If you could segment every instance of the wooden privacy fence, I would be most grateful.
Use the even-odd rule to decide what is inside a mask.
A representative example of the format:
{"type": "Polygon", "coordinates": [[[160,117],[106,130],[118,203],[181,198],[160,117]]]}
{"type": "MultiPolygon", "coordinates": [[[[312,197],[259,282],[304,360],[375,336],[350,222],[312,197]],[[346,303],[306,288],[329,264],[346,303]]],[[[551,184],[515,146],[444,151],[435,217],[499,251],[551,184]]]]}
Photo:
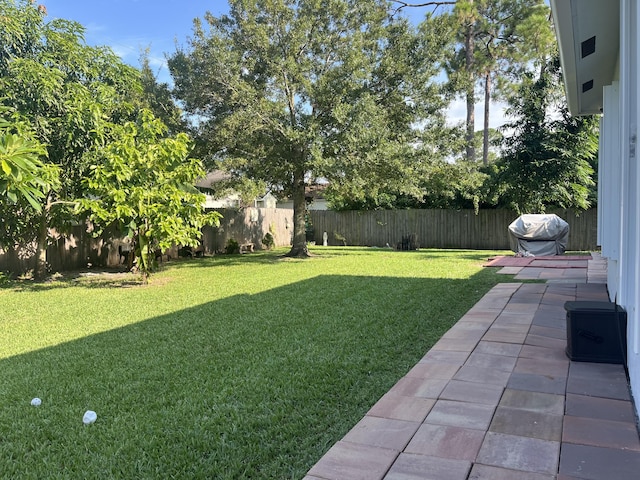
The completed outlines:
{"type": "Polygon", "coordinates": [[[215,209],[223,215],[219,227],[204,227],[203,232],[203,244],[207,253],[223,252],[228,241],[232,239],[240,243],[253,243],[256,249],[262,249],[262,240],[268,231],[273,234],[276,246],[286,246],[291,244],[293,229],[293,211],[289,209],[265,208],[245,208],[243,209],[215,209]]]}
{"type": "MultiPolygon", "coordinates": [[[[205,253],[210,254],[223,251],[228,240],[232,238],[241,244],[253,243],[256,249],[262,249],[262,240],[267,232],[272,231],[276,246],[290,245],[293,228],[293,210],[248,208],[244,209],[219,209],[223,216],[220,227],[204,227],[202,241],[205,253]]],[[[129,247],[123,236],[114,232],[95,239],[86,229],[85,225],[79,225],[72,228],[66,235],[55,235],[56,239],[47,249],[47,263],[51,272],[56,272],[83,269],[89,266],[98,267],[115,267],[122,264],[124,259],[120,254],[119,247],[123,246],[126,251],[129,247]]],[[[0,272],[10,272],[18,275],[33,270],[35,263],[35,245],[22,248],[0,249],[0,272]]],[[[172,258],[178,257],[178,248],[174,247],[167,252],[172,258]]]]}
{"type": "MultiPolygon", "coordinates": [[[[351,211],[347,212],[309,211],[313,229],[313,238],[317,244],[322,244],[323,232],[327,232],[329,245],[380,246],[396,247],[404,241],[413,245],[414,240],[420,248],[492,249],[509,249],[507,227],[518,215],[508,210],[481,210],[477,215],[471,210],[456,211],[448,210],[394,210],[390,211],[351,211]]],[[[223,209],[217,210],[224,216],[219,227],[204,227],[202,241],[206,255],[223,252],[230,238],[241,244],[252,243],[257,250],[263,248],[262,240],[267,232],[272,232],[277,247],[291,245],[293,226],[293,213],[291,209],[272,209],[247,208],[243,209],[223,209]]],[[[90,265],[97,267],[112,267],[120,265],[123,260],[119,253],[119,247],[126,243],[122,237],[114,233],[97,238],[86,232],[86,228],[81,225],[73,228],[70,233],[61,236],[47,249],[47,259],[51,272],[82,269],[90,265]]],[[[578,214],[570,210],[558,210],[548,213],[555,213],[570,224],[569,250],[592,250],[596,248],[596,230],[597,214],[595,209],[578,214]]],[[[32,270],[34,263],[34,247],[0,250],[0,270],[19,274],[32,270]]],[[[171,257],[177,257],[177,247],[169,252],[171,257]]]]}
{"type": "MultiPolygon", "coordinates": [[[[482,249],[493,250],[509,249],[508,225],[519,216],[515,212],[507,210],[480,210],[477,215],[473,210],[426,210],[348,211],[344,212],[322,211],[310,211],[314,239],[317,244],[323,244],[323,233],[327,231],[328,245],[374,246],[383,247],[388,245],[395,248],[407,235],[416,234],[418,245],[422,248],[482,249]]],[[[578,214],[572,210],[553,210],[546,213],[554,213],[569,223],[570,229],[568,250],[594,250],[597,246],[597,211],[593,209],[578,214]]]]}
{"type": "MultiPolygon", "coordinates": [[[[73,227],[65,234],[58,234],[53,232],[54,241],[47,247],[47,259],[48,267],[51,272],[65,271],[86,268],[90,266],[117,266],[120,262],[119,247],[125,243],[119,235],[106,234],[102,237],[96,238],[88,232],[85,225],[78,225],[73,227]]],[[[0,249],[0,271],[22,274],[33,269],[35,264],[35,244],[20,248],[0,249]]]]}

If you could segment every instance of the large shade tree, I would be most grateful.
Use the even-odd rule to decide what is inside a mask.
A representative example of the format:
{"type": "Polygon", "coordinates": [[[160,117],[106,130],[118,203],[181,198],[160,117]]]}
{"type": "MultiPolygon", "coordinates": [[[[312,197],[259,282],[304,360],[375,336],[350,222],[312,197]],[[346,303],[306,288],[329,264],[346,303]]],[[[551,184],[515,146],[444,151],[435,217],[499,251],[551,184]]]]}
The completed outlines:
{"type": "Polygon", "coordinates": [[[305,232],[305,186],[316,177],[325,177],[335,187],[350,185],[353,191],[360,191],[370,185],[395,184],[393,189],[412,190],[411,144],[420,134],[416,124],[440,110],[442,104],[432,80],[437,72],[435,57],[441,53],[444,39],[436,23],[423,35],[417,35],[405,19],[391,16],[389,3],[382,0],[231,0],[229,14],[217,17],[207,13],[203,21],[197,20],[188,47],[178,50],[168,61],[175,84],[175,93],[194,120],[194,128],[201,150],[208,156],[211,168],[222,168],[236,177],[263,181],[278,193],[292,197],[294,206],[294,232],[291,256],[307,256],[305,232]]]}

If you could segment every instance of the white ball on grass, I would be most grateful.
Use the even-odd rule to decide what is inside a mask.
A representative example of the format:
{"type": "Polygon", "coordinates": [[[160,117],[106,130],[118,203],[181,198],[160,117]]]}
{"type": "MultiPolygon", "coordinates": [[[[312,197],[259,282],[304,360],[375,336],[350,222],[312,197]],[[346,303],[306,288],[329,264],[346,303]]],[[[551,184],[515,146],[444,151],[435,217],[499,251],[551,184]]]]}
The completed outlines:
{"type": "Polygon", "coordinates": [[[40,398],[36,397],[31,400],[31,405],[34,406],[40,406],[42,402],[40,398]]]}
{"type": "Polygon", "coordinates": [[[83,417],[83,423],[86,425],[91,424],[95,422],[97,418],[97,416],[96,412],[89,410],[87,411],[86,411],[83,417]]]}

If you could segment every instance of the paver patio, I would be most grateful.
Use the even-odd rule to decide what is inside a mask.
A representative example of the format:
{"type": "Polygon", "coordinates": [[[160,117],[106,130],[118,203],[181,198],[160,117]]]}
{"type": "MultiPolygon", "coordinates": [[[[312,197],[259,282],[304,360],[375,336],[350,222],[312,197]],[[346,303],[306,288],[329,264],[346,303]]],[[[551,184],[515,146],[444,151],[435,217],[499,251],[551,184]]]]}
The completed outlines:
{"type": "Polygon", "coordinates": [[[608,300],[606,290],[606,263],[595,253],[586,267],[557,268],[553,265],[514,267],[504,267],[502,273],[517,274],[516,279],[546,279],[546,284],[506,283],[497,285],[454,325],[396,385],[374,405],[363,419],[313,466],[304,480],[577,480],[637,480],[640,476],[640,440],[626,373],[622,365],[576,362],[570,361],[565,354],[566,340],[566,300],[608,300]]]}

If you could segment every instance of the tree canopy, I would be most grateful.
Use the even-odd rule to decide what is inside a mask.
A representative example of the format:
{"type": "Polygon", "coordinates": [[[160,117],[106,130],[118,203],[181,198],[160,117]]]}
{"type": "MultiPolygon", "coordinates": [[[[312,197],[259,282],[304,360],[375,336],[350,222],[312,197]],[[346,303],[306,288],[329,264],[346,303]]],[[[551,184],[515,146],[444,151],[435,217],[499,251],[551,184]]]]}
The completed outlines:
{"type": "Polygon", "coordinates": [[[45,273],[47,236],[51,226],[63,231],[66,222],[78,220],[79,204],[88,209],[101,228],[112,222],[123,224],[137,241],[142,269],[150,266],[152,251],[174,241],[187,245],[197,241],[199,226],[216,219],[198,214],[194,193],[187,185],[203,174],[201,157],[208,170],[223,169],[243,193],[268,188],[274,195],[294,200],[293,256],[307,254],[305,227],[305,188],[320,179],[328,184],[326,191],[333,208],[475,208],[505,206],[524,212],[542,211],[549,205],[588,208],[592,194],[597,128],[595,118],[571,118],[562,103],[558,63],[548,63],[548,42],[552,35],[547,6],[539,0],[459,0],[455,2],[425,2],[421,5],[450,5],[442,12],[429,12],[417,27],[398,12],[411,3],[380,0],[230,0],[228,14],[195,19],[193,37],[167,59],[175,87],[158,82],[144,54],[140,70],[123,63],[109,48],[87,46],[82,25],[62,19],[47,21],[46,9],[26,0],[0,0],[0,117],[0,214],[3,220],[0,242],[4,245],[37,241],[37,274],[45,273]],[[465,127],[451,124],[445,113],[453,95],[466,95],[468,108],[482,84],[488,102],[497,90],[509,103],[512,123],[500,132],[490,132],[485,125],[484,150],[494,141],[494,158],[485,166],[463,160],[483,142],[467,120],[465,127]],[[548,116],[551,105],[558,105],[557,116],[548,116]],[[193,145],[181,131],[187,128],[194,139],[193,145]],[[172,208],[160,206],[164,197],[172,208]]]}
{"type": "Polygon", "coordinates": [[[27,238],[30,234],[37,242],[36,276],[43,276],[46,270],[46,250],[49,228],[54,227],[62,231],[71,219],[72,201],[82,193],[81,183],[88,170],[88,153],[106,141],[107,124],[126,120],[133,114],[135,101],[141,90],[136,69],[126,65],[108,48],[87,46],[83,39],[84,28],[76,22],[60,19],[46,21],[46,9],[27,1],[0,0],[0,14],[8,27],[3,29],[2,38],[4,48],[0,49],[0,103],[15,110],[30,126],[34,139],[44,146],[48,163],[57,166],[58,177],[38,200],[40,206],[34,211],[26,204],[22,210],[23,215],[32,217],[32,221],[23,224],[27,230],[20,237],[27,238]]]}
{"type": "MultiPolygon", "coordinates": [[[[112,150],[129,141],[145,155],[154,150],[156,157],[169,156],[172,162],[156,161],[154,175],[172,176],[163,168],[170,169],[172,174],[185,176],[184,171],[176,165],[176,158],[195,169],[198,161],[187,158],[187,139],[177,132],[180,128],[179,111],[168,96],[166,86],[156,84],[147,65],[144,75],[134,67],[127,65],[108,48],[89,46],[84,39],[84,28],[78,23],[62,19],[48,20],[45,8],[26,0],[0,0],[0,17],[4,25],[0,32],[0,108],[9,109],[18,120],[11,127],[11,131],[2,131],[2,166],[6,197],[15,203],[0,202],[0,210],[4,223],[0,243],[13,249],[15,243],[26,245],[36,242],[35,276],[40,277],[46,273],[46,249],[50,227],[62,233],[68,223],[83,219],[76,216],[78,201],[87,196],[87,186],[84,182],[102,161],[107,165],[115,158],[105,156],[106,152],[122,155],[121,160],[132,162],[137,156],[125,149],[116,153],[112,150]],[[146,136],[142,142],[125,126],[137,121],[146,106],[159,111],[170,124],[174,138],[167,138],[168,132],[149,117],[143,124],[154,126],[142,129],[146,136]],[[181,153],[169,153],[168,145],[174,145],[181,153]]],[[[162,222],[172,221],[179,232],[154,232],[153,239],[161,246],[166,245],[165,237],[179,238],[185,245],[197,241],[197,236],[190,227],[202,219],[191,210],[184,208],[165,214],[162,222]]],[[[138,185],[141,180],[137,177],[124,179],[138,185]]],[[[118,200],[124,203],[129,199],[125,197],[118,200]]],[[[152,175],[148,169],[143,174],[152,175]]]]}
{"type": "Polygon", "coordinates": [[[391,16],[388,3],[382,0],[338,0],[330,2],[318,0],[231,0],[229,14],[218,17],[209,14],[195,24],[194,34],[187,49],[178,50],[168,61],[175,84],[175,93],[192,117],[199,146],[208,156],[209,165],[221,168],[235,175],[263,181],[279,194],[294,198],[294,241],[290,255],[305,255],[307,251],[304,231],[305,185],[312,179],[323,176],[336,188],[348,187],[357,192],[395,183],[398,188],[407,189],[406,179],[414,177],[410,163],[412,143],[419,141],[420,133],[414,126],[425,119],[442,114],[443,103],[434,79],[444,39],[435,26],[418,35],[405,19],[391,16]]]}
{"type": "Polygon", "coordinates": [[[482,150],[482,159],[485,166],[489,163],[490,132],[489,119],[491,103],[497,98],[503,98],[520,75],[533,65],[543,62],[556,42],[550,24],[550,10],[544,0],[464,0],[411,2],[392,0],[398,11],[413,8],[430,8],[440,12],[438,16],[448,25],[448,52],[446,66],[449,90],[456,95],[464,97],[466,104],[466,120],[465,158],[469,162],[476,162],[476,132],[475,109],[479,88],[484,92],[484,114],[482,150]]]}
{"type": "Polygon", "coordinates": [[[549,204],[565,208],[587,209],[590,205],[590,188],[595,184],[592,178],[598,147],[598,119],[592,116],[572,117],[569,113],[561,91],[562,82],[558,56],[545,63],[538,76],[528,74],[510,100],[509,114],[515,119],[503,128],[512,130],[513,134],[507,137],[502,157],[495,165],[495,172],[490,184],[495,198],[499,204],[512,208],[520,213],[543,213],[549,204]]]}
{"type": "Polygon", "coordinates": [[[458,0],[450,15],[454,37],[454,50],[449,62],[448,69],[451,87],[465,96],[467,111],[467,161],[475,162],[476,158],[474,141],[476,93],[477,88],[481,84],[484,95],[483,154],[483,164],[488,165],[489,137],[489,119],[490,105],[497,92],[504,91],[513,83],[513,79],[518,77],[532,65],[543,61],[554,41],[553,33],[549,26],[550,10],[543,0],[458,0]]]}

